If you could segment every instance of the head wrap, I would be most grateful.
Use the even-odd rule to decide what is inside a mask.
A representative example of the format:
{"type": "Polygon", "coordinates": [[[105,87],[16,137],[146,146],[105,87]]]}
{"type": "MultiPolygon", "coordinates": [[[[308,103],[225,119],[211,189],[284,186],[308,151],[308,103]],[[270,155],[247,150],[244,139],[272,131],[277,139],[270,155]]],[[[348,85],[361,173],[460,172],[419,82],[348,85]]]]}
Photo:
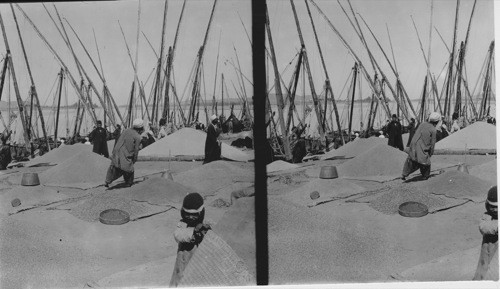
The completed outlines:
{"type": "Polygon", "coordinates": [[[210,120],[213,121],[217,119],[217,114],[216,116],[215,114],[211,116],[210,120]]]}
{"type": "Polygon", "coordinates": [[[432,112],[429,117],[429,122],[439,122],[440,119],[441,121],[441,115],[437,112],[432,112]]]}
{"type": "Polygon", "coordinates": [[[183,203],[182,210],[188,213],[198,213],[202,211],[204,207],[204,203],[203,199],[201,195],[197,193],[190,193],[184,198],[183,203]]]}
{"type": "Polygon", "coordinates": [[[495,186],[489,189],[486,202],[491,205],[493,206],[497,206],[498,205],[497,200],[497,186],[495,186]]]}
{"type": "Polygon", "coordinates": [[[138,118],[134,120],[133,123],[133,128],[143,128],[144,126],[143,120],[139,118],[138,118]]]}

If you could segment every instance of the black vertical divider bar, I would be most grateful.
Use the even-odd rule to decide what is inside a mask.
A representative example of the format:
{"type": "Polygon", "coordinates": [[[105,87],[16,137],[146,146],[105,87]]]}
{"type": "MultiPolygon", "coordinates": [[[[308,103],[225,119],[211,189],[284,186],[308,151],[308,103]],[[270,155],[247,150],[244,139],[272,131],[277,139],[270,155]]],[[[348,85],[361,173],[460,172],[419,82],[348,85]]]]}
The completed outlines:
{"type": "Polygon", "coordinates": [[[252,0],[252,55],[254,92],[253,93],[254,121],[254,128],[253,132],[254,136],[255,170],[255,206],[256,238],[256,277],[257,285],[268,285],[269,281],[268,237],[268,209],[266,179],[267,178],[265,158],[266,146],[265,111],[266,92],[265,88],[266,84],[265,55],[265,26],[266,0],[252,0]]]}

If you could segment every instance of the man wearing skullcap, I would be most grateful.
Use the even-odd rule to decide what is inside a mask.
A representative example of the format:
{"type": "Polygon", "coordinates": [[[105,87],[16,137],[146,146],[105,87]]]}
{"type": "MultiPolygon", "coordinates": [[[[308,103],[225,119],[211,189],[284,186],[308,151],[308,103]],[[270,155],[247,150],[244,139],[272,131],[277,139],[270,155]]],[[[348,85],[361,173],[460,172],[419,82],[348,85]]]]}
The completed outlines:
{"type": "Polygon", "coordinates": [[[479,230],[483,237],[482,242],[480,255],[475,275],[474,275],[473,280],[498,280],[499,275],[498,246],[498,218],[497,185],[489,189],[485,203],[486,212],[483,215],[479,223],[479,230]]]}
{"type": "Polygon", "coordinates": [[[106,176],[105,186],[109,188],[109,184],[123,175],[126,186],[132,186],[134,177],[134,164],[137,160],[138,152],[140,148],[141,138],[140,134],[142,133],[144,125],[142,119],[137,119],[133,121],[133,127],[123,131],[116,143],[111,158],[111,163],[106,176]]]}
{"type": "Polygon", "coordinates": [[[207,135],[205,145],[205,155],[203,164],[204,164],[221,159],[221,149],[220,142],[216,139],[219,135],[221,130],[219,129],[218,122],[218,118],[216,115],[212,115],[211,119],[211,123],[209,125],[207,129],[207,135]]]}
{"type": "Polygon", "coordinates": [[[431,165],[431,161],[430,159],[434,152],[434,148],[436,141],[436,126],[441,118],[440,114],[436,112],[432,112],[429,117],[428,121],[419,125],[411,141],[409,148],[407,149],[408,155],[403,168],[402,179],[405,180],[407,176],[418,169],[419,169],[424,179],[428,179],[430,175],[431,165]]]}
{"type": "Polygon", "coordinates": [[[107,144],[107,131],[106,129],[102,127],[102,122],[101,120],[97,120],[96,124],[96,128],[89,134],[89,140],[93,145],[93,152],[103,156],[107,158],[109,157],[109,154],[107,144]]]}
{"type": "Polygon", "coordinates": [[[211,222],[205,220],[205,210],[203,197],[197,193],[190,193],[184,198],[181,210],[181,220],[178,224],[174,234],[174,238],[178,244],[177,256],[173,272],[170,283],[170,287],[177,287],[183,276],[183,273],[191,258],[202,241],[205,235],[211,228],[211,222]]]}

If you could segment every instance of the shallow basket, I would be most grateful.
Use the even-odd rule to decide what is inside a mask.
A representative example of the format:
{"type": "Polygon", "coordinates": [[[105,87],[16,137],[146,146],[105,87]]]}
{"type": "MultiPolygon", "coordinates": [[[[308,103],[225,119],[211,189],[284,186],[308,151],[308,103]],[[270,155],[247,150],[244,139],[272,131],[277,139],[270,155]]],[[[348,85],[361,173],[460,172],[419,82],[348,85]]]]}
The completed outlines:
{"type": "Polygon", "coordinates": [[[127,223],[130,221],[130,216],[127,212],[117,209],[108,209],[106,210],[101,212],[99,217],[99,221],[104,224],[111,225],[119,225],[127,223]]]}
{"type": "Polygon", "coordinates": [[[37,173],[24,173],[22,177],[21,184],[23,186],[35,186],[40,185],[40,181],[37,173]]]}
{"type": "Polygon", "coordinates": [[[399,208],[399,213],[401,216],[408,217],[422,217],[428,214],[428,207],[425,205],[421,203],[410,201],[411,202],[406,202],[400,205],[399,208]]]}
{"type": "Polygon", "coordinates": [[[333,179],[338,178],[338,174],[337,170],[335,166],[323,166],[321,169],[320,173],[319,178],[324,179],[333,179]]]}

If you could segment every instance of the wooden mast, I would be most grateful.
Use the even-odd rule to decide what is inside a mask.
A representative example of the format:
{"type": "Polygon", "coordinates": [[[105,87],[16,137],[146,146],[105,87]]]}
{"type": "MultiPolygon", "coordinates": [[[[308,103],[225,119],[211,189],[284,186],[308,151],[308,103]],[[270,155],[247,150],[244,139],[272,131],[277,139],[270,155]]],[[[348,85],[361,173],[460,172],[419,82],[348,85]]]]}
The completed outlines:
{"type": "MultiPolygon", "coordinates": [[[[175,54],[175,50],[180,29],[180,27],[183,16],[186,3],[186,0],[184,0],[177,26],[176,31],[174,38],[174,42],[171,51],[169,49],[169,57],[167,61],[166,82],[164,103],[163,112],[162,116],[169,121],[169,109],[170,111],[169,102],[169,88],[171,85],[170,81],[170,77],[172,72],[172,67],[174,59],[175,54]]],[[[182,108],[179,101],[179,108],[182,112],[182,108]]],[[[185,124],[185,120],[183,116],[183,123],[185,124]]],[[[184,115],[183,111],[182,115],[184,115]]]]}
{"type": "Polygon", "coordinates": [[[353,68],[353,72],[352,91],[352,95],[350,112],[349,121],[348,132],[348,136],[350,142],[351,139],[351,133],[352,123],[354,104],[355,99],[356,83],[358,71],[358,65],[356,62],[353,68]]]}
{"type": "Polygon", "coordinates": [[[450,107],[451,105],[451,100],[453,92],[453,69],[455,56],[455,52],[457,32],[458,21],[459,11],[460,0],[457,0],[454,29],[453,42],[450,59],[448,74],[448,78],[446,84],[446,91],[445,100],[444,115],[448,120],[449,118],[450,113],[451,109],[450,107]]]}
{"type": "Polygon", "coordinates": [[[8,61],[8,66],[13,80],[16,97],[18,105],[20,118],[22,123],[24,139],[26,148],[30,151],[30,140],[28,134],[28,129],[26,121],[26,118],[24,110],[24,104],[21,98],[13,64],[8,41],[3,20],[3,19],[0,13],[0,23],[3,35],[5,46],[7,51],[6,60],[4,61],[8,61]]]}
{"type": "Polygon", "coordinates": [[[269,13],[266,4],[266,24],[265,22],[270,54],[271,52],[271,60],[273,65],[275,80],[275,89],[277,102],[278,112],[278,120],[281,130],[283,139],[284,151],[286,160],[291,160],[292,156],[290,146],[288,135],[288,131],[285,126],[285,123],[283,115],[283,111],[284,105],[282,93],[281,88],[280,77],[276,57],[270,26],[269,13]]]}
{"type": "Polygon", "coordinates": [[[387,117],[391,116],[390,110],[385,100],[381,96],[381,90],[377,88],[377,81],[374,82],[370,76],[367,72],[361,61],[354,51],[350,46],[345,39],[335,27],[330,20],[313,0],[310,0],[315,7],[331,28],[339,38],[344,46],[348,49],[350,53],[355,59],[358,64],[359,69],[361,70],[368,81],[372,90],[375,94],[381,103],[386,113],[387,117]]]}
{"type": "Polygon", "coordinates": [[[330,79],[328,73],[325,63],[322,51],[317,34],[316,29],[307,0],[304,0],[311,23],[316,42],[320,56],[321,61],[326,78],[325,83],[327,89],[325,93],[325,108],[324,112],[323,123],[325,122],[326,118],[326,108],[327,104],[326,100],[327,98],[328,92],[330,92],[331,98],[332,103],[335,114],[336,121],[338,126],[338,130],[339,136],[344,145],[344,140],[341,127],[339,115],[335,99],[331,85],[330,79]]]}
{"type": "MultiPolygon", "coordinates": [[[[47,147],[49,151],[51,150],[45,127],[45,123],[36,88],[33,78],[27,55],[22,37],[19,27],[16,15],[12,5],[11,3],[10,5],[13,15],[13,17],[15,22],[19,37],[21,46],[26,64],[31,83],[32,98],[36,99],[36,103],[37,109],[39,113],[42,129],[43,134],[47,147]]],[[[30,117],[31,119],[31,115],[30,113],[30,117]]]]}
{"type": "Polygon", "coordinates": [[[163,20],[161,38],[160,50],[160,54],[158,58],[158,62],[156,74],[156,81],[153,98],[152,116],[151,121],[153,124],[156,123],[158,116],[158,110],[159,100],[161,96],[162,87],[161,86],[161,73],[163,65],[164,43],[165,39],[166,19],[168,7],[168,2],[169,1],[165,0],[163,16],[163,20]]]}
{"type": "Polygon", "coordinates": [[[78,88],[78,85],[72,75],[69,71],[66,65],[62,60],[57,53],[52,47],[50,44],[41,33],[36,26],[27,15],[21,7],[17,4],[15,4],[17,8],[21,11],[24,16],[32,26],[33,27],[35,31],[44,42],[52,53],[63,67],[68,76],[69,76],[70,82],[74,88],[77,93],[77,95],[87,108],[91,114],[91,116],[94,122],[96,122],[96,118],[95,111],[92,105],[86,102],[85,96],[84,96],[82,91],[78,88]]]}
{"type": "Polygon", "coordinates": [[[61,69],[59,73],[59,82],[58,95],[58,99],[56,115],[56,119],[54,137],[54,142],[56,148],[57,146],[57,142],[58,130],[60,111],[60,107],[62,91],[62,87],[64,75],[64,71],[61,67],[61,69]]]}
{"type": "MultiPolygon", "coordinates": [[[[318,130],[322,141],[325,140],[325,133],[321,125],[323,117],[322,116],[322,112],[321,103],[319,103],[317,95],[315,89],[309,62],[308,60],[307,51],[304,51],[303,60],[308,76],[309,84],[310,88],[316,115],[318,124],[318,130]]],[[[297,30],[302,49],[306,50],[305,49],[305,43],[302,34],[299,21],[296,10],[293,0],[290,0],[290,4],[291,4],[297,30]]]]}
{"type": "Polygon", "coordinates": [[[195,119],[196,106],[199,96],[199,91],[200,79],[199,81],[201,65],[203,59],[204,51],[208,37],[213,18],[217,2],[217,0],[214,1],[211,13],[205,34],[202,46],[200,48],[197,57],[198,57],[196,65],[195,74],[195,78],[193,86],[191,104],[190,109],[190,113],[188,117],[188,125],[191,125],[191,121],[195,119]]]}
{"type": "MultiPolygon", "coordinates": [[[[78,40],[85,52],[92,64],[99,77],[103,83],[104,87],[104,91],[103,95],[107,96],[108,100],[110,100],[121,122],[124,123],[124,120],[114,99],[114,98],[108,88],[106,82],[104,75],[102,71],[102,64],[101,67],[101,72],[97,67],[97,66],[94,61],[87,49],[72,26],[66,18],[65,20],[66,22],[78,40]]],[[[97,41],[95,41],[98,54],[99,56],[99,50],[97,46],[97,41]]],[[[94,35],[94,40],[95,38],[95,33],[94,35]]]]}

